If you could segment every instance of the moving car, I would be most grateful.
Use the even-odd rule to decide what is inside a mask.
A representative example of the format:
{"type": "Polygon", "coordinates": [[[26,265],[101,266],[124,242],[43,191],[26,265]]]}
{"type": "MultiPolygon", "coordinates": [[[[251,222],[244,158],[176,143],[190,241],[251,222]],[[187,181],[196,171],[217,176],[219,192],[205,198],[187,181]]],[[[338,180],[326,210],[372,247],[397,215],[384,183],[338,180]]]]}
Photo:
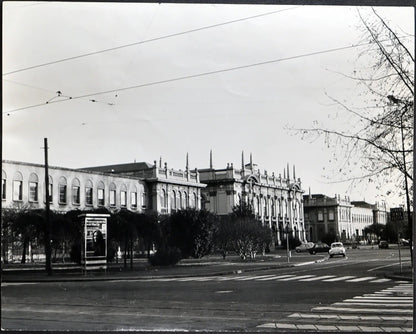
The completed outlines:
{"type": "Polygon", "coordinates": [[[382,240],[381,242],[380,240],[378,247],[381,249],[385,249],[389,248],[389,245],[387,241],[382,240]]]}
{"type": "Polygon", "coordinates": [[[329,251],[329,255],[331,258],[336,255],[341,255],[344,257],[346,256],[346,252],[344,247],[342,243],[340,242],[335,242],[331,244],[331,247],[329,251]]]}
{"type": "Polygon", "coordinates": [[[305,242],[307,243],[303,243],[295,248],[295,251],[298,253],[308,251],[312,246],[313,248],[314,244],[313,242],[305,242]]]}
{"type": "Polygon", "coordinates": [[[321,252],[328,252],[330,248],[326,243],[319,242],[314,245],[314,246],[309,249],[308,250],[310,254],[315,254],[321,252]]]}

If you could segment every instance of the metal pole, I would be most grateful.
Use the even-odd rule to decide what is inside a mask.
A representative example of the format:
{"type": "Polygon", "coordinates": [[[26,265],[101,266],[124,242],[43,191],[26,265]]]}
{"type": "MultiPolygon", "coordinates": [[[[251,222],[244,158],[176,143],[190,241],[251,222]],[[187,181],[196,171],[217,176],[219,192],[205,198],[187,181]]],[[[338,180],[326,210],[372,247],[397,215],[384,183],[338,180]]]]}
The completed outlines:
{"type": "Polygon", "coordinates": [[[46,261],[45,268],[48,275],[52,275],[51,256],[52,251],[51,248],[51,235],[50,212],[49,189],[49,184],[48,161],[48,149],[47,138],[44,138],[44,143],[45,165],[45,194],[46,198],[45,205],[45,253],[46,261]]]}
{"type": "Polygon", "coordinates": [[[401,255],[400,240],[400,234],[398,231],[398,245],[399,257],[400,269],[400,273],[402,273],[402,264],[401,255]]]}
{"type": "Polygon", "coordinates": [[[289,229],[287,226],[286,231],[286,235],[287,251],[287,260],[288,264],[290,262],[289,249],[289,229]]]}

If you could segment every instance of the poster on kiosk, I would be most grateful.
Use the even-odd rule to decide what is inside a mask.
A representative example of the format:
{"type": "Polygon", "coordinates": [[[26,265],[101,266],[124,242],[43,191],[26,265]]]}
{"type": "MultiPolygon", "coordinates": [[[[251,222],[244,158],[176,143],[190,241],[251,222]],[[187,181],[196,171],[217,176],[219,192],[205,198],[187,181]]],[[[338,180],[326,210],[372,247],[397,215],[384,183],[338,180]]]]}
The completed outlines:
{"type": "Polygon", "coordinates": [[[85,271],[90,270],[107,270],[107,218],[111,216],[108,214],[84,214],[79,216],[81,220],[83,228],[83,236],[81,252],[81,263],[85,271]]]}

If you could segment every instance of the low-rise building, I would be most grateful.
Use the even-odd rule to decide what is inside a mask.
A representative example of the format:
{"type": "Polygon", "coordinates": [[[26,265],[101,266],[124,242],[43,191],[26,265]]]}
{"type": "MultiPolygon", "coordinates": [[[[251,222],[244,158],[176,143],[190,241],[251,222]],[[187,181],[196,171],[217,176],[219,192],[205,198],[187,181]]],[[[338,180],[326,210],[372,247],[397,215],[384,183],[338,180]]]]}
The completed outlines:
{"type": "Polygon", "coordinates": [[[346,241],[360,241],[366,238],[365,228],[375,223],[382,224],[387,224],[388,214],[385,202],[372,204],[362,201],[351,201],[349,197],[342,198],[339,194],[331,197],[321,194],[304,195],[304,200],[305,222],[307,226],[308,235],[308,239],[315,242],[321,240],[326,234],[330,233],[335,234],[337,240],[346,241]]]}
{"type": "MultiPolygon", "coordinates": [[[[59,167],[49,166],[48,170],[49,196],[50,209],[60,212],[65,212],[76,209],[85,210],[103,207],[113,211],[124,208],[133,211],[141,212],[145,210],[151,210],[163,214],[168,214],[177,209],[191,207],[200,208],[200,189],[206,187],[199,180],[197,171],[192,172],[187,169],[183,171],[168,169],[166,163],[164,168],[157,167],[156,162],[152,164],[142,162],[136,163],[74,169],[59,167]]],[[[25,207],[36,209],[45,208],[46,201],[45,178],[45,170],[44,165],[4,160],[2,164],[2,207],[13,208],[25,207]]]]}

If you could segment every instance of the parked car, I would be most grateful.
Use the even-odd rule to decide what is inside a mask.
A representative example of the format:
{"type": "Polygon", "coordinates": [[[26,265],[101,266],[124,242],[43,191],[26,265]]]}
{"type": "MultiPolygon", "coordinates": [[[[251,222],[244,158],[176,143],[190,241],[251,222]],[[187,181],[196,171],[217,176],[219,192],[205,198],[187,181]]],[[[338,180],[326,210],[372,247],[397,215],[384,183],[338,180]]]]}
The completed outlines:
{"type": "Polygon", "coordinates": [[[315,254],[321,252],[328,252],[330,248],[326,243],[315,243],[314,246],[309,249],[308,250],[310,254],[315,254]]]}
{"type": "Polygon", "coordinates": [[[381,249],[388,249],[389,247],[389,245],[387,241],[382,240],[381,242],[380,240],[378,247],[381,249]]]}
{"type": "Polygon", "coordinates": [[[331,247],[329,251],[329,255],[331,258],[336,255],[341,255],[344,257],[346,256],[346,252],[344,247],[342,243],[340,242],[335,242],[331,244],[331,247]]]}
{"type": "Polygon", "coordinates": [[[313,242],[306,242],[308,243],[303,243],[295,248],[295,251],[298,253],[308,251],[312,246],[313,248],[314,244],[313,242]]]}
{"type": "Polygon", "coordinates": [[[405,246],[409,246],[410,244],[409,240],[403,239],[404,238],[400,239],[400,245],[405,246]]]}

